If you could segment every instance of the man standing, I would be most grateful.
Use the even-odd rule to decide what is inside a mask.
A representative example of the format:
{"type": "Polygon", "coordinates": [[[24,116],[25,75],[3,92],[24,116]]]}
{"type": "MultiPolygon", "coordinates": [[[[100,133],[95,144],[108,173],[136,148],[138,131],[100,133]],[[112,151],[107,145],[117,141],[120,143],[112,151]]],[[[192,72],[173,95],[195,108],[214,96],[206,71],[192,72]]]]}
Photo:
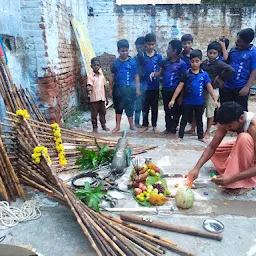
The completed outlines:
{"type": "Polygon", "coordinates": [[[220,97],[221,103],[230,101],[234,101],[238,103],[242,106],[244,111],[248,111],[248,99],[250,87],[254,82],[256,78],[256,47],[251,44],[253,40],[255,35],[254,30],[250,28],[247,28],[242,30],[238,33],[238,37],[236,42],[236,46],[231,49],[229,53],[228,62],[235,70],[235,72],[231,78],[225,83],[224,87],[221,91],[220,97]]]}
{"type": "Polygon", "coordinates": [[[255,151],[256,141],[256,114],[251,112],[244,112],[242,106],[235,102],[227,102],[222,104],[217,113],[217,119],[219,123],[213,139],[204,151],[194,168],[188,173],[187,177],[190,185],[198,176],[201,167],[210,159],[213,163],[219,175],[214,179],[211,180],[216,184],[225,187],[224,192],[232,195],[240,195],[252,189],[256,184],[256,167],[255,163],[256,157],[255,151]],[[222,141],[228,131],[237,132],[238,135],[235,141],[222,141]]]}

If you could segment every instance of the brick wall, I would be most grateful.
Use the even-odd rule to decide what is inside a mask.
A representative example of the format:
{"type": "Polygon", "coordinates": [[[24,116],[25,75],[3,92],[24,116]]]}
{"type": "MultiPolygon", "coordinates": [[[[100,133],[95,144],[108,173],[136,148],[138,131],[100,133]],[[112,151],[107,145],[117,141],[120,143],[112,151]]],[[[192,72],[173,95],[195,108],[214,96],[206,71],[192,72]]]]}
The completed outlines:
{"type": "Polygon", "coordinates": [[[34,93],[38,97],[38,101],[42,110],[50,122],[62,122],[62,118],[70,114],[79,104],[78,99],[82,99],[77,94],[78,89],[81,96],[81,87],[83,83],[81,72],[81,67],[80,56],[71,27],[69,17],[71,11],[62,1],[50,0],[24,0],[23,11],[23,20],[25,31],[26,52],[28,61],[30,80],[34,93]]]}

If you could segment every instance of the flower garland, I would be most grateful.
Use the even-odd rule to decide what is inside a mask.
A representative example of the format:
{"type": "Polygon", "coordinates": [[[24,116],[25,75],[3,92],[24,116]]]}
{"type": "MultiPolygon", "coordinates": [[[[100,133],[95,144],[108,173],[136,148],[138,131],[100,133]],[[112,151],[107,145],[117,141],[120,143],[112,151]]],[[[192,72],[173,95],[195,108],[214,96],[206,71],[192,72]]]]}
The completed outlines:
{"type": "Polygon", "coordinates": [[[44,153],[46,157],[48,162],[51,163],[53,162],[51,160],[48,153],[48,149],[46,147],[42,146],[38,146],[36,147],[35,147],[33,151],[32,158],[33,163],[38,164],[39,164],[41,160],[42,152],[44,153]]]}
{"type": "Polygon", "coordinates": [[[53,134],[55,142],[56,150],[58,151],[59,163],[62,167],[63,166],[67,165],[67,159],[65,157],[65,151],[64,147],[62,143],[61,134],[59,125],[56,123],[52,123],[51,126],[53,130],[53,134]]]}
{"type": "Polygon", "coordinates": [[[22,110],[20,109],[16,111],[16,115],[20,116],[21,117],[25,117],[23,118],[29,119],[30,117],[30,115],[29,115],[27,110],[26,109],[22,110]]]}

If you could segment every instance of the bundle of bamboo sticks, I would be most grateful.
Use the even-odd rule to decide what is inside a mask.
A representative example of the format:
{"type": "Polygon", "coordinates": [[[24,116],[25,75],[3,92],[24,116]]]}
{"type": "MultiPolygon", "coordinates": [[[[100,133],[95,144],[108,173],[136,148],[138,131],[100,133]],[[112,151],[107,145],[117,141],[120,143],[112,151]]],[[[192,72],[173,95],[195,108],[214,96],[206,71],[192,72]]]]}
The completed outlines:
{"type": "Polygon", "coordinates": [[[64,201],[69,205],[84,233],[88,238],[97,255],[124,255],[133,256],[154,255],[158,256],[165,253],[165,248],[172,250],[182,255],[194,255],[182,249],[172,242],[154,235],[148,232],[141,230],[130,225],[128,226],[119,221],[119,220],[105,214],[97,213],[88,207],[74,195],[73,191],[68,188],[57,175],[57,168],[49,164],[45,155],[43,153],[40,164],[34,164],[31,160],[31,156],[34,147],[39,146],[41,137],[38,137],[31,125],[32,122],[23,118],[18,119],[15,115],[11,114],[9,119],[14,121],[10,127],[15,134],[16,152],[15,165],[20,180],[25,183],[40,190],[45,192],[50,195],[64,201]]]}
{"type": "Polygon", "coordinates": [[[27,88],[25,90],[20,84],[20,89],[18,89],[16,85],[13,82],[7,65],[6,64],[1,62],[0,65],[0,92],[4,101],[6,108],[7,111],[14,113],[16,113],[17,110],[22,109],[27,109],[27,110],[32,118],[41,122],[47,123],[47,122],[44,116],[39,109],[34,98],[30,92],[27,88]]]}

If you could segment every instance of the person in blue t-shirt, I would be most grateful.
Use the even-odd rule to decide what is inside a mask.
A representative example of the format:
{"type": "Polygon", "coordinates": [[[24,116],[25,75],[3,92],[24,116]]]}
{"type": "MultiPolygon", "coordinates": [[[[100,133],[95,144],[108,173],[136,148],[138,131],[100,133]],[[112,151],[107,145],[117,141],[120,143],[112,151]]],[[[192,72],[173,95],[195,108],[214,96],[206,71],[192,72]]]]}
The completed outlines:
{"type": "Polygon", "coordinates": [[[193,36],[190,34],[186,34],[182,36],[181,39],[183,50],[181,53],[180,57],[186,64],[188,69],[191,68],[190,59],[190,54],[193,49],[192,50],[193,42],[193,36]]]}
{"type": "Polygon", "coordinates": [[[157,126],[158,110],[159,88],[159,78],[155,77],[151,80],[150,74],[153,72],[158,72],[162,63],[162,57],[161,53],[156,52],[155,48],[156,46],[156,38],[154,34],[150,33],[145,36],[145,46],[146,50],[144,53],[143,61],[143,65],[145,73],[146,88],[145,93],[145,99],[143,109],[143,128],[142,132],[148,130],[149,123],[148,118],[149,112],[151,107],[151,120],[154,132],[158,134],[157,126]]]}
{"type": "Polygon", "coordinates": [[[204,137],[202,117],[204,110],[204,88],[206,87],[210,94],[213,100],[216,107],[220,106],[215,96],[209,75],[200,68],[200,66],[202,63],[202,54],[201,50],[193,50],[190,55],[191,69],[188,70],[176,89],[171,101],[169,102],[169,106],[171,109],[174,105],[176,99],[184,87],[183,105],[182,120],[181,118],[179,133],[179,138],[177,142],[183,140],[185,128],[190,117],[194,110],[195,120],[196,122],[198,139],[203,142],[207,142],[204,137]]]}
{"type": "Polygon", "coordinates": [[[162,93],[164,106],[166,130],[162,133],[166,134],[170,133],[172,134],[176,134],[177,128],[181,114],[181,100],[180,94],[175,102],[174,106],[170,109],[168,105],[180,81],[180,78],[186,73],[187,69],[186,63],[182,60],[181,60],[179,56],[182,50],[182,42],[179,40],[173,40],[169,42],[167,53],[167,58],[163,61],[160,72],[153,72],[150,77],[156,77],[163,76],[163,86],[162,93]]]}
{"type": "Polygon", "coordinates": [[[120,130],[120,126],[122,114],[124,109],[128,119],[131,131],[136,129],[133,122],[134,104],[135,97],[140,95],[140,91],[138,67],[136,61],[129,56],[129,42],[125,39],[121,39],[117,43],[118,52],[120,56],[113,63],[111,69],[112,75],[109,80],[109,96],[113,97],[114,106],[116,114],[116,127],[112,131],[113,133],[120,130]]]}
{"type": "Polygon", "coordinates": [[[143,54],[145,50],[145,37],[141,36],[143,37],[138,37],[135,42],[136,50],[137,50],[137,54],[134,58],[136,61],[139,69],[140,85],[140,96],[136,97],[136,99],[134,105],[134,122],[136,127],[138,128],[142,128],[142,125],[140,125],[140,119],[142,111],[142,107],[144,103],[145,97],[146,82],[145,81],[145,73],[143,65],[143,54]]]}
{"type": "Polygon", "coordinates": [[[243,107],[244,111],[248,111],[248,99],[250,87],[254,82],[256,78],[256,47],[251,44],[252,40],[253,40],[255,35],[254,30],[250,28],[247,28],[242,30],[238,33],[238,37],[236,41],[236,46],[231,49],[229,53],[228,62],[235,70],[235,72],[229,80],[224,84],[224,88],[221,92],[220,97],[221,103],[226,102],[233,101],[239,103],[243,107]]]}

